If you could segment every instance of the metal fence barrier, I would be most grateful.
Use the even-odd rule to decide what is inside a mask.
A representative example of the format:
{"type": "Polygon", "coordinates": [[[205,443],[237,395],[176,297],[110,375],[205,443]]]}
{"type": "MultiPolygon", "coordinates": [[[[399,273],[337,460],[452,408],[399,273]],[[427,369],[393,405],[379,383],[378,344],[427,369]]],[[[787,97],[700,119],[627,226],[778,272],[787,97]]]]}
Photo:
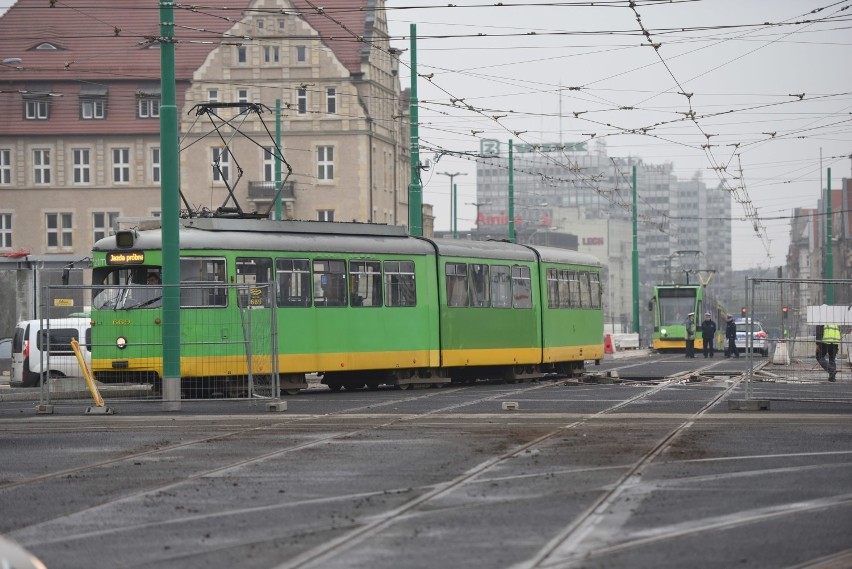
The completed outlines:
{"type": "MultiPolygon", "coordinates": [[[[745,330],[745,347],[749,359],[745,392],[747,399],[839,403],[852,403],[852,300],[852,280],[790,279],[757,279],[747,278],[746,283],[746,308],[745,321],[737,327],[745,330]],[[834,363],[835,374],[831,376],[818,359],[816,335],[818,326],[833,324],[840,327],[841,337],[834,363]],[[824,300],[827,296],[835,298],[833,304],[826,304],[824,300]],[[771,389],[761,389],[766,382],[774,384],[771,389]],[[767,358],[756,357],[764,348],[767,358]]],[[[830,363],[827,358],[821,358],[827,367],[830,363]]]]}
{"type": "MultiPolygon", "coordinates": [[[[38,339],[31,353],[32,363],[29,367],[41,376],[40,405],[93,399],[71,345],[72,338],[78,341],[80,354],[94,377],[96,387],[106,401],[163,401],[162,376],[162,285],[80,286],[46,286],[42,290],[38,339]],[[79,312],[68,314],[68,298],[83,299],[79,312]]],[[[218,283],[183,283],[179,284],[181,301],[181,400],[205,399],[276,400],[280,397],[278,362],[275,289],[266,284],[232,284],[218,283]]]]}

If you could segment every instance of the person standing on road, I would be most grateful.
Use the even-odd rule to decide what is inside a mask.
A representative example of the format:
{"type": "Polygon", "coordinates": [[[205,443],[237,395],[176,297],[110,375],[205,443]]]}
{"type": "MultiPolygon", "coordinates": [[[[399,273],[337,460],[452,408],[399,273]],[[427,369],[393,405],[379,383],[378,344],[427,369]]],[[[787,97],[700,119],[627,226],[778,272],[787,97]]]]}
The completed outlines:
{"type": "Polygon", "coordinates": [[[684,325],[686,333],[686,347],[685,354],[686,358],[694,358],[694,342],[696,329],[694,319],[694,312],[690,312],[684,322],[684,325]]]}
{"type": "Polygon", "coordinates": [[[835,360],[841,338],[839,326],[831,324],[817,326],[816,335],[817,348],[816,351],[816,358],[821,367],[829,373],[828,382],[834,382],[836,374],[836,362],[835,360]]]}
{"type": "Polygon", "coordinates": [[[702,324],[701,329],[703,344],[703,354],[705,358],[714,356],[714,340],[717,329],[716,323],[712,320],[710,311],[705,314],[705,319],[702,324]]]}
{"type": "Polygon", "coordinates": [[[739,357],[738,349],[736,345],[736,336],[737,328],[732,315],[727,315],[727,321],[725,333],[725,336],[727,340],[727,346],[725,350],[725,357],[739,357]]]}

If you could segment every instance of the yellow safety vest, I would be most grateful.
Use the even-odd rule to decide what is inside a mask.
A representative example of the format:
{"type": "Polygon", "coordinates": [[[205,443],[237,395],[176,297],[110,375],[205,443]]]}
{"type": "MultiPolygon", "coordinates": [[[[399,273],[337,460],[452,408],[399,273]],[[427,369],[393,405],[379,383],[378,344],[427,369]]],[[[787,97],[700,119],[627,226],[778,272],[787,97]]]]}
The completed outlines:
{"type": "Polygon", "coordinates": [[[832,344],[839,344],[841,339],[840,330],[838,326],[834,325],[825,325],[823,331],[823,335],[822,342],[832,344]]]}

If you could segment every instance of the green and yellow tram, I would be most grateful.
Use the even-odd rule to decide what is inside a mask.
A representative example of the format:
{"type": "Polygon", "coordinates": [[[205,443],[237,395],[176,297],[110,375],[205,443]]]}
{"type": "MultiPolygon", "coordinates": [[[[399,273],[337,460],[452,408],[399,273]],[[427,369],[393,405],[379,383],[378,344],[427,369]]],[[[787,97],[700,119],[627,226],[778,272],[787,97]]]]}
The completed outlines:
{"type": "MultiPolygon", "coordinates": [[[[307,386],[305,374],[320,373],[331,389],[464,381],[482,378],[523,379],[553,372],[572,374],[584,368],[584,362],[603,358],[600,264],[593,256],[553,248],[531,247],[502,242],[432,240],[408,236],[403,228],[366,224],[207,218],[181,219],[180,238],[181,318],[181,376],[183,381],[218,380],[240,386],[248,372],[240,311],[248,307],[273,309],[252,311],[253,329],[268,329],[275,344],[282,391],[292,392],[307,386]]],[[[106,382],[159,382],[162,376],[160,287],[144,287],[149,277],[160,273],[162,254],[161,231],[153,229],[123,233],[100,240],[93,249],[92,368],[97,379],[106,382]]],[[[252,374],[273,373],[267,358],[254,358],[252,374]]]]}
{"type": "MultiPolygon", "coordinates": [[[[694,313],[694,321],[697,331],[703,319],[704,289],[702,285],[674,285],[655,285],[649,308],[654,312],[653,346],[654,350],[684,350],[686,345],[686,328],[685,323],[689,313],[694,313]]],[[[703,341],[697,333],[694,346],[697,351],[703,349],[703,341]]]]}

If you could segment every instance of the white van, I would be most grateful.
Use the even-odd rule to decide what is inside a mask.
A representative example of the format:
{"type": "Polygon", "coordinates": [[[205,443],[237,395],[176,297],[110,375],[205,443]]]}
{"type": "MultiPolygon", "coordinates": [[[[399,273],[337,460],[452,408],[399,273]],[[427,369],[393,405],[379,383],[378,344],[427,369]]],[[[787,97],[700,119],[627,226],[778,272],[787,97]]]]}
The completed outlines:
{"type": "Polygon", "coordinates": [[[82,371],[71,346],[72,338],[77,340],[82,354],[87,365],[91,365],[91,320],[86,316],[44,320],[28,320],[17,323],[12,342],[12,369],[10,387],[32,387],[40,385],[43,377],[83,377],[82,371]],[[46,353],[49,345],[50,353],[46,353]]]}

